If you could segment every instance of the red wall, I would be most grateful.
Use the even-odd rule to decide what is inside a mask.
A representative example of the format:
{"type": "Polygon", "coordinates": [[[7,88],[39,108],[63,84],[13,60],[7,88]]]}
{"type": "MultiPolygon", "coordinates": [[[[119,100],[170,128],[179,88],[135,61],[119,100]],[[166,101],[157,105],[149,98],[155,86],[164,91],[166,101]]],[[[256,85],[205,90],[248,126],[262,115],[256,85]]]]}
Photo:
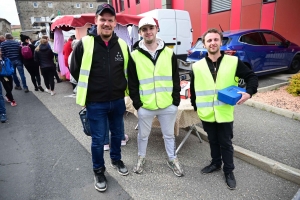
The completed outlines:
{"type": "MultiPolygon", "coordinates": [[[[194,42],[209,28],[215,27],[219,29],[219,23],[225,32],[227,30],[241,29],[264,28],[273,30],[279,33],[291,41],[300,45],[300,39],[299,35],[300,31],[300,0],[277,0],[273,3],[262,4],[262,0],[232,0],[232,6],[230,11],[228,11],[210,14],[209,11],[210,0],[171,0],[173,10],[174,9],[187,10],[190,14],[193,31],[193,38],[194,42]]],[[[127,0],[124,0],[125,9],[122,13],[132,14],[135,15],[151,10],[161,8],[162,0],[140,0],[140,4],[136,5],[135,0],[130,0],[130,7],[128,9],[127,0]]],[[[115,4],[114,0],[111,3],[115,4]]]]}

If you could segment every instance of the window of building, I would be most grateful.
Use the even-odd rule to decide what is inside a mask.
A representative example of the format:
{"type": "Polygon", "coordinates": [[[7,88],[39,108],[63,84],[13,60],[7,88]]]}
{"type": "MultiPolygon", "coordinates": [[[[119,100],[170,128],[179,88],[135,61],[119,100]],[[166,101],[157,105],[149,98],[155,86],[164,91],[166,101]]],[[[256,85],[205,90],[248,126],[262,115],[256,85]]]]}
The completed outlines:
{"type": "Polygon", "coordinates": [[[53,6],[52,2],[48,2],[48,6],[49,8],[53,8],[53,6]]]}
{"type": "Polygon", "coordinates": [[[91,3],[89,3],[89,8],[93,8],[93,4],[91,3]]]}
{"type": "Polygon", "coordinates": [[[231,9],[231,0],[210,0],[210,13],[214,13],[219,12],[226,11],[231,9]]]}
{"type": "Polygon", "coordinates": [[[37,22],[41,22],[41,17],[36,17],[33,19],[37,22]]]}
{"type": "Polygon", "coordinates": [[[263,45],[263,41],[260,35],[260,33],[251,33],[244,35],[240,38],[240,42],[241,42],[252,45],[263,45]]]}
{"type": "Polygon", "coordinates": [[[136,0],[136,4],[139,4],[140,2],[140,0],[136,0]]]}
{"type": "Polygon", "coordinates": [[[264,3],[276,2],[276,0],[263,0],[263,4],[264,3]]]}
{"type": "Polygon", "coordinates": [[[127,0],[128,8],[130,8],[130,0],[127,0]]]}
{"type": "Polygon", "coordinates": [[[78,8],[82,7],[81,6],[81,4],[80,3],[76,3],[75,7],[78,8]]]}
{"type": "Polygon", "coordinates": [[[120,10],[120,11],[124,11],[125,10],[124,5],[124,0],[119,0],[120,10]]]}
{"type": "Polygon", "coordinates": [[[33,2],[33,6],[34,8],[38,8],[38,6],[37,2],[33,2]]]}

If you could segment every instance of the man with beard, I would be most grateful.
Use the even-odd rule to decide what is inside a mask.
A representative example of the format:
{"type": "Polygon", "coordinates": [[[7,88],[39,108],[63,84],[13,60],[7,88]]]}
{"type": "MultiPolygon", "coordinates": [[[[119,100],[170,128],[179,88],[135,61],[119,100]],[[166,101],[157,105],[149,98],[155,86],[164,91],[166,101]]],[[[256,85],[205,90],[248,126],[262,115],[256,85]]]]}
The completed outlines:
{"type": "Polygon", "coordinates": [[[210,29],[203,34],[202,41],[207,51],[207,56],[199,61],[193,64],[191,75],[190,73],[191,81],[190,89],[191,95],[191,102],[201,121],[204,129],[207,133],[210,146],[212,159],[211,164],[205,167],[201,171],[204,175],[221,169],[222,163],[223,160],[223,168],[226,183],[229,189],[236,189],[236,181],[233,172],[234,168],[233,157],[233,151],[232,141],[233,136],[234,106],[229,105],[222,102],[217,99],[217,91],[233,85],[238,85],[238,78],[243,78],[247,84],[246,88],[246,92],[240,92],[242,96],[240,100],[236,103],[239,105],[243,103],[257,92],[258,83],[258,79],[254,72],[235,56],[224,55],[224,53],[219,50],[222,44],[223,34],[215,29],[210,29]]]}
{"type": "Polygon", "coordinates": [[[86,106],[87,113],[87,117],[89,121],[92,140],[91,148],[93,167],[95,178],[95,189],[103,193],[107,188],[106,178],[104,174],[106,168],[104,163],[103,152],[105,136],[108,125],[111,132],[111,142],[110,155],[112,167],[116,168],[121,175],[128,175],[129,172],[121,159],[121,141],[124,134],[124,129],[122,121],[125,110],[125,105],[124,98],[127,85],[127,65],[132,62],[127,44],[114,33],[114,29],[117,23],[115,9],[110,5],[106,3],[98,6],[96,13],[95,20],[96,25],[91,28],[87,36],[83,37],[78,43],[73,51],[71,59],[71,74],[78,83],[77,90],[76,103],[82,106],[86,106]]]}
{"type": "Polygon", "coordinates": [[[144,38],[136,44],[135,51],[132,52],[132,57],[136,65],[130,65],[128,68],[128,83],[130,96],[133,102],[133,105],[138,113],[138,159],[133,171],[138,174],[143,172],[148,141],[151,129],[152,121],[156,115],[160,123],[164,139],[165,147],[168,157],[167,164],[176,176],[180,177],[184,175],[182,167],[175,153],[175,143],[174,128],[178,106],[180,102],[180,89],[181,91],[177,60],[172,49],[166,47],[164,42],[160,38],[156,37],[158,30],[158,28],[153,18],[149,17],[144,17],[139,22],[139,34],[144,38]]]}

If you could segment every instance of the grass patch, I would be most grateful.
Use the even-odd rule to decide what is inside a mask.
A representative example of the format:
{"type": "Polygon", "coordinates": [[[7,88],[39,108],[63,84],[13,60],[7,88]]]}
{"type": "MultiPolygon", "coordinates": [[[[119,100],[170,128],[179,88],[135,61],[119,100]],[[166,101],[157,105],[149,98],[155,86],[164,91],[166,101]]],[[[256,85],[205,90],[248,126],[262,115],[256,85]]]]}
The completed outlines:
{"type": "Polygon", "coordinates": [[[12,31],[12,35],[14,38],[15,39],[19,39],[20,41],[20,31],[12,31]]]}

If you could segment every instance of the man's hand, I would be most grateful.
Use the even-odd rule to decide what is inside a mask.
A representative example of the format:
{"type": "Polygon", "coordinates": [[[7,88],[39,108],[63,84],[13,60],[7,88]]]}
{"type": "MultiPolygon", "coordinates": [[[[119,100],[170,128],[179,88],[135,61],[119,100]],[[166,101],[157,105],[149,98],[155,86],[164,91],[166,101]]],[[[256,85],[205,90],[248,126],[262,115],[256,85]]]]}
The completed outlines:
{"type": "Polygon", "coordinates": [[[240,105],[242,104],[249,99],[250,99],[251,96],[249,96],[251,95],[245,92],[237,92],[243,95],[242,96],[240,100],[235,104],[240,105]]]}

